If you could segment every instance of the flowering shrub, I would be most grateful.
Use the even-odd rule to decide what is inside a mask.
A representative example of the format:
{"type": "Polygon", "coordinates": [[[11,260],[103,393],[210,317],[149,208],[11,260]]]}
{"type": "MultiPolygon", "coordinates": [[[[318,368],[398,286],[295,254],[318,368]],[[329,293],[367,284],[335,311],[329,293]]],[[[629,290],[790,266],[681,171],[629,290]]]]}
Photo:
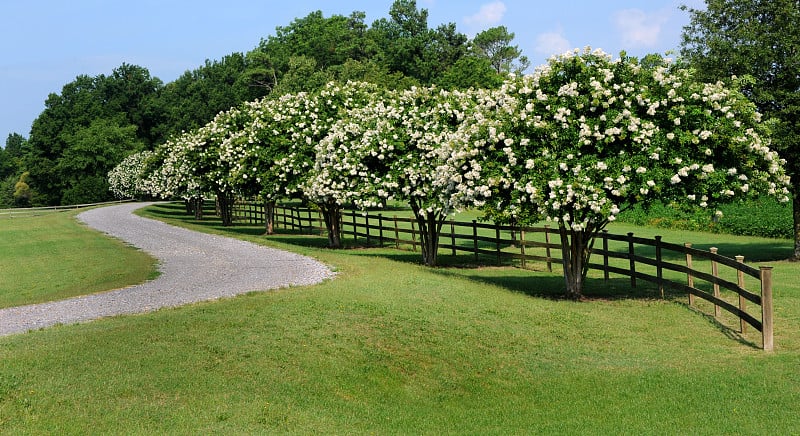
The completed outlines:
{"type": "Polygon", "coordinates": [[[251,102],[220,114],[206,126],[168,141],[155,154],[160,166],[146,179],[149,192],[163,196],[195,196],[211,190],[226,199],[233,192],[261,195],[268,203],[280,198],[301,196],[318,204],[325,217],[331,246],[339,246],[340,207],[351,204],[364,208],[378,206],[391,199],[408,201],[420,226],[425,264],[435,265],[439,230],[447,214],[464,207],[480,207],[494,220],[527,223],[545,219],[559,223],[567,292],[579,298],[595,235],[627,208],[659,199],[711,208],[745,195],[768,194],[787,201],[789,181],[781,160],[763,137],[759,114],[743,95],[719,84],[699,84],[688,70],[677,68],[662,59],[651,58],[643,65],[633,58],[614,59],[601,51],[587,49],[556,56],[529,76],[508,78],[499,90],[446,91],[433,87],[387,92],[365,83],[329,84],[319,92],[289,94],[276,99],[251,102]]]}
{"type": "Polygon", "coordinates": [[[782,167],[783,163],[760,134],[760,117],[753,106],[741,93],[724,88],[722,84],[703,84],[694,80],[690,71],[673,67],[665,63],[654,67],[644,67],[635,59],[626,57],[615,59],[599,50],[584,49],[555,57],[531,75],[507,81],[502,89],[517,100],[516,111],[506,118],[503,128],[489,137],[490,142],[504,141],[517,163],[509,176],[512,189],[498,189],[497,201],[489,205],[494,216],[526,222],[542,219],[557,222],[561,230],[568,293],[579,297],[594,236],[623,210],[634,204],[665,198],[709,208],[747,194],[760,193],[774,195],[787,202],[789,180],[782,167]]]}
{"type": "Polygon", "coordinates": [[[288,94],[274,100],[265,100],[245,105],[243,109],[250,114],[250,122],[239,131],[232,134],[223,145],[222,159],[228,162],[232,169],[228,175],[231,184],[244,192],[259,195],[270,204],[281,198],[303,197],[318,204],[327,218],[331,246],[339,246],[338,230],[330,227],[339,224],[330,214],[337,214],[340,206],[331,198],[317,191],[308,191],[306,182],[316,157],[315,147],[328,133],[332,125],[351,109],[367,105],[378,92],[376,85],[359,82],[349,82],[345,84],[328,83],[320,92],[288,94]]]}
{"type": "Polygon", "coordinates": [[[143,151],[130,155],[108,173],[108,178],[109,188],[118,199],[132,199],[148,194],[143,182],[143,178],[146,167],[147,161],[153,156],[153,152],[147,151],[143,151]]]}
{"type": "Polygon", "coordinates": [[[351,110],[331,128],[330,134],[317,144],[315,166],[303,190],[312,196],[328,198],[340,205],[353,204],[362,208],[377,207],[390,200],[403,200],[409,203],[419,224],[424,263],[435,265],[438,235],[445,217],[457,209],[482,205],[491,192],[483,181],[482,162],[486,157],[483,152],[484,143],[472,140],[470,126],[478,126],[480,101],[491,91],[448,91],[430,87],[388,93],[371,104],[351,110]]]}

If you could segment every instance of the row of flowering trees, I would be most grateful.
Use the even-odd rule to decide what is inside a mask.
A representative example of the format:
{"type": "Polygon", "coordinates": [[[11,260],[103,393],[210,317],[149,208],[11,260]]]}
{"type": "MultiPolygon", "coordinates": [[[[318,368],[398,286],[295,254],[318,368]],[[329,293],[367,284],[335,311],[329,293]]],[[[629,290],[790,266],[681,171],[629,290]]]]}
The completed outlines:
{"type": "Polygon", "coordinates": [[[302,197],[318,206],[325,217],[331,247],[340,246],[338,225],[342,206],[378,207],[391,200],[408,202],[419,224],[425,264],[435,265],[439,231],[447,215],[464,208],[479,208],[496,221],[529,224],[545,219],[556,222],[560,228],[567,294],[580,297],[594,237],[626,207],[659,199],[708,207],[745,195],[768,194],[787,202],[789,181],[780,158],[770,148],[757,112],[741,93],[718,84],[702,84],[693,79],[692,72],[650,57],[646,62],[624,56],[615,59],[601,51],[587,49],[556,56],[529,76],[511,77],[498,89],[455,91],[426,87],[390,92],[365,83],[330,84],[317,93],[289,94],[277,99],[250,102],[219,115],[207,125],[166,142],[137,171],[136,186],[156,196],[190,198],[213,191],[223,204],[234,194],[259,195],[268,205],[282,199],[302,197]]]}

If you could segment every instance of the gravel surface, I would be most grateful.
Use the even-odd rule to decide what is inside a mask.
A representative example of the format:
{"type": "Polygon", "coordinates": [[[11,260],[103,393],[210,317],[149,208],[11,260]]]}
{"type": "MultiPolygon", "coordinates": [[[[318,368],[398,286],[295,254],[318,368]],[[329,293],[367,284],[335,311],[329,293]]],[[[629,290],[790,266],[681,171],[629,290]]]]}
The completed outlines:
{"type": "Polygon", "coordinates": [[[92,209],[78,215],[79,219],[91,227],[120,239],[151,254],[159,260],[160,276],[155,280],[131,287],[53,302],[0,309],[0,335],[8,335],[60,324],[78,323],[115,315],[147,312],[166,307],[171,307],[245,293],[297,285],[311,285],[332,277],[334,273],[326,266],[310,258],[230,238],[200,233],[168,225],[159,221],[135,216],[132,211],[152,203],[127,203],[121,205],[92,209]]]}

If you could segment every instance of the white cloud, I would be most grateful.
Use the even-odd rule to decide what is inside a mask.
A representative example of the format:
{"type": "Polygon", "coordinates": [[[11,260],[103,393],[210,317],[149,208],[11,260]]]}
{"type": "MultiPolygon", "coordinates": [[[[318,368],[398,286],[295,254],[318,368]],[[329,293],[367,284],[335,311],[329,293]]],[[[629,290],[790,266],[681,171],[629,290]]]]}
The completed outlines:
{"type": "Polygon", "coordinates": [[[670,14],[668,10],[656,11],[649,14],[640,9],[627,9],[617,11],[613,17],[613,21],[616,28],[620,35],[623,45],[630,48],[647,47],[653,47],[657,45],[661,36],[663,26],[668,20],[670,14]]]}
{"type": "Polygon", "coordinates": [[[557,31],[542,33],[537,36],[534,48],[534,51],[538,54],[547,57],[564,53],[572,49],[573,48],[568,39],[563,34],[562,29],[557,31]]]}
{"type": "Polygon", "coordinates": [[[497,24],[502,20],[507,8],[502,1],[494,1],[494,2],[482,5],[478,12],[470,16],[464,18],[464,22],[469,26],[477,25],[483,27],[489,26],[497,24]]]}

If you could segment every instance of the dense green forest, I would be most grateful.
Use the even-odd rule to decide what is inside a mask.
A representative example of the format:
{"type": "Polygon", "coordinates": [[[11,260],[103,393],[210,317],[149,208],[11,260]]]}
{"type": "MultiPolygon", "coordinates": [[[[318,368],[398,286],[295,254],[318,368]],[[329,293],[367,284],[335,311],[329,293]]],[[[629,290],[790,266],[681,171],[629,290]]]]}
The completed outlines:
{"type": "Polygon", "coordinates": [[[421,85],[436,84],[445,88],[495,87],[508,72],[521,71],[528,67],[528,61],[513,42],[514,34],[502,26],[486,30],[470,40],[451,23],[430,27],[427,9],[418,8],[415,0],[396,0],[385,17],[367,25],[364,12],[326,17],[319,10],[278,28],[247,53],[232,53],[218,60],[210,60],[166,84],[142,66],[123,64],[107,75],[80,76],[46,99],[44,111],[33,121],[29,137],[15,133],[6,138],[5,148],[0,148],[0,207],[17,207],[98,202],[111,199],[106,174],[128,155],[153,148],[173,135],[204,125],[217,114],[243,102],[294,92],[315,90],[330,81],[362,80],[393,89],[421,85]]]}

